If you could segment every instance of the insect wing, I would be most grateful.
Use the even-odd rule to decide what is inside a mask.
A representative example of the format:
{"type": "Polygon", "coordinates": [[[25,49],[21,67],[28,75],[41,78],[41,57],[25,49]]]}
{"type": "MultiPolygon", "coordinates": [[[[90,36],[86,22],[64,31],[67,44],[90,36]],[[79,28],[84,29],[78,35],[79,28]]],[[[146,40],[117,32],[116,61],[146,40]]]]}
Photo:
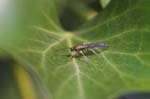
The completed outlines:
{"type": "Polygon", "coordinates": [[[96,43],[94,44],[88,44],[88,48],[101,48],[108,47],[108,45],[104,43],[96,43]]]}

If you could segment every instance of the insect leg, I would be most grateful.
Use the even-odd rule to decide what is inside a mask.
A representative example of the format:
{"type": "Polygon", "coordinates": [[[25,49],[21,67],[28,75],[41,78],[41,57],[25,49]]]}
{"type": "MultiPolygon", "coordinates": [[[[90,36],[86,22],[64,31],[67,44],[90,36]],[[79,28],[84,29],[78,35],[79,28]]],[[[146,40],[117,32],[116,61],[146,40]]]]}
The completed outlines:
{"type": "Polygon", "coordinates": [[[89,49],[90,51],[99,57],[95,50],[91,49],[89,49]]]}
{"type": "Polygon", "coordinates": [[[72,59],[75,55],[74,52],[69,50],[70,52],[70,57],[68,58],[72,59]]]}
{"type": "Polygon", "coordinates": [[[71,59],[74,57],[71,53],[69,57],[71,59]]]}
{"type": "Polygon", "coordinates": [[[79,51],[79,53],[81,53],[85,59],[86,60],[88,60],[83,51],[79,51]]]}

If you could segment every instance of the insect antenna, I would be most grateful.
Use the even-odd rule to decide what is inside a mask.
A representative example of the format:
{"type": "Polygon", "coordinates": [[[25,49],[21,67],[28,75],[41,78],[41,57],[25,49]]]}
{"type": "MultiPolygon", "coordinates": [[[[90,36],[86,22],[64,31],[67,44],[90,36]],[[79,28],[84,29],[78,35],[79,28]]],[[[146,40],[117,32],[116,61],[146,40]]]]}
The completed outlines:
{"type": "Polygon", "coordinates": [[[65,48],[54,49],[57,51],[68,49],[71,49],[69,47],[65,47],[65,48]]]}
{"type": "Polygon", "coordinates": [[[49,36],[47,37],[50,39],[52,39],[56,41],[61,41],[59,39],[49,36]]]}
{"type": "MultiPolygon", "coordinates": [[[[59,51],[67,49],[71,49],[69,47],[65,47],[63,48],[55,49],[55,51],[59,51]]],[[[48,37],[49,38],[57,41],[61,41],[59,39],[49,36],[48,37]]]]}

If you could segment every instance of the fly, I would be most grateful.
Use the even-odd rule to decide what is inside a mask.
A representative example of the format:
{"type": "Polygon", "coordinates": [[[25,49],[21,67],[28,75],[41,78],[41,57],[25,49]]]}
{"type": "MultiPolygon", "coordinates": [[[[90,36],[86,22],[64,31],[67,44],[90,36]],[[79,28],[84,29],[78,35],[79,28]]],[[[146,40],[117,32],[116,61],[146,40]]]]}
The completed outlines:
{"type": "MultiPolygon", "coordinates": [[[[81,53],[83,56],[86,51],[91,51],[95,53],[96,52],[92,49],[103,48],[108,47],[108,45],[104,43],[90,43],[92,44],[87,44],[77,45],[70,48],[70,51],[73,52],[81,53]]],[[[75,56],[72,54],[69,56],[72,58],[75,56]]]]}
{"type": "MultiPolygon", "coordinates": [[[[105,48],[109,46],[106,43],[90,43],[90,44],[81,44],[81,45],[76,45],[70,48],[62,48],[61,51],[62,49],[70,49],[71,52],[70,58],[73,58],[76,55],[73,55],[73,52],[76,52],[76,53],[81,54],[85,56],[85,54],[87,51],[91,51],[93,53],[96,54],[95,49],[97,49],[97,48],[105,48]]],[[[57,38],[54,38],[49,36],[48,38],[51,38],[58,41],[60,41],[57,38]]],[[[59,50],[60,50],[60,49],[59,50]]]]}

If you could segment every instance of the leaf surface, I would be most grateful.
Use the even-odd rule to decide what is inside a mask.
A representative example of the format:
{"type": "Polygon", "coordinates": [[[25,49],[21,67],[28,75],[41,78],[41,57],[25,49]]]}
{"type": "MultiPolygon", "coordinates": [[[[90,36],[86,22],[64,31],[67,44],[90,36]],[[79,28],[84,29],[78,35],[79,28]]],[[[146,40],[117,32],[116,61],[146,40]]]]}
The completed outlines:
{"type": "Polygon", "coordinates": [[[81,26],[77,31],[71,32],[66,31],[61,28],[58,21],[58,17],[54,16],[51,9],[56,9],[54,5],[53,8],[50,8],[50,12],[44,10],[45,14],[41,13],[43,16],[43,20],[45,19],[42,24],[30,24],[31,28],[28,30],[32,34],[26,40],[27,44],[22,46],[19,52],[19,57],[27,62],[32,65],[32,67],[37,73],[41,81],[44,86],[48,91],[49,95],[53,99],[112,99],[123,93],[135,91],[145,91],[150,89],[149,81],[150,73],[150,48],[149,44],[150,40],[150,25],[149,27],[150,21],[150,0],[112,0],[109,5],[105,8],[103,12],[93,19],[81,26]],[[109,48],[100,50],[95,54],[85,56],[81,56],[70,59],[67,56],[70,55],[70,51],[62,48],[66,48],[71,47],[78,44],[82,44],[83,42],[88,43],[99,42],[103,42],[109,45],[109,48]]]}

